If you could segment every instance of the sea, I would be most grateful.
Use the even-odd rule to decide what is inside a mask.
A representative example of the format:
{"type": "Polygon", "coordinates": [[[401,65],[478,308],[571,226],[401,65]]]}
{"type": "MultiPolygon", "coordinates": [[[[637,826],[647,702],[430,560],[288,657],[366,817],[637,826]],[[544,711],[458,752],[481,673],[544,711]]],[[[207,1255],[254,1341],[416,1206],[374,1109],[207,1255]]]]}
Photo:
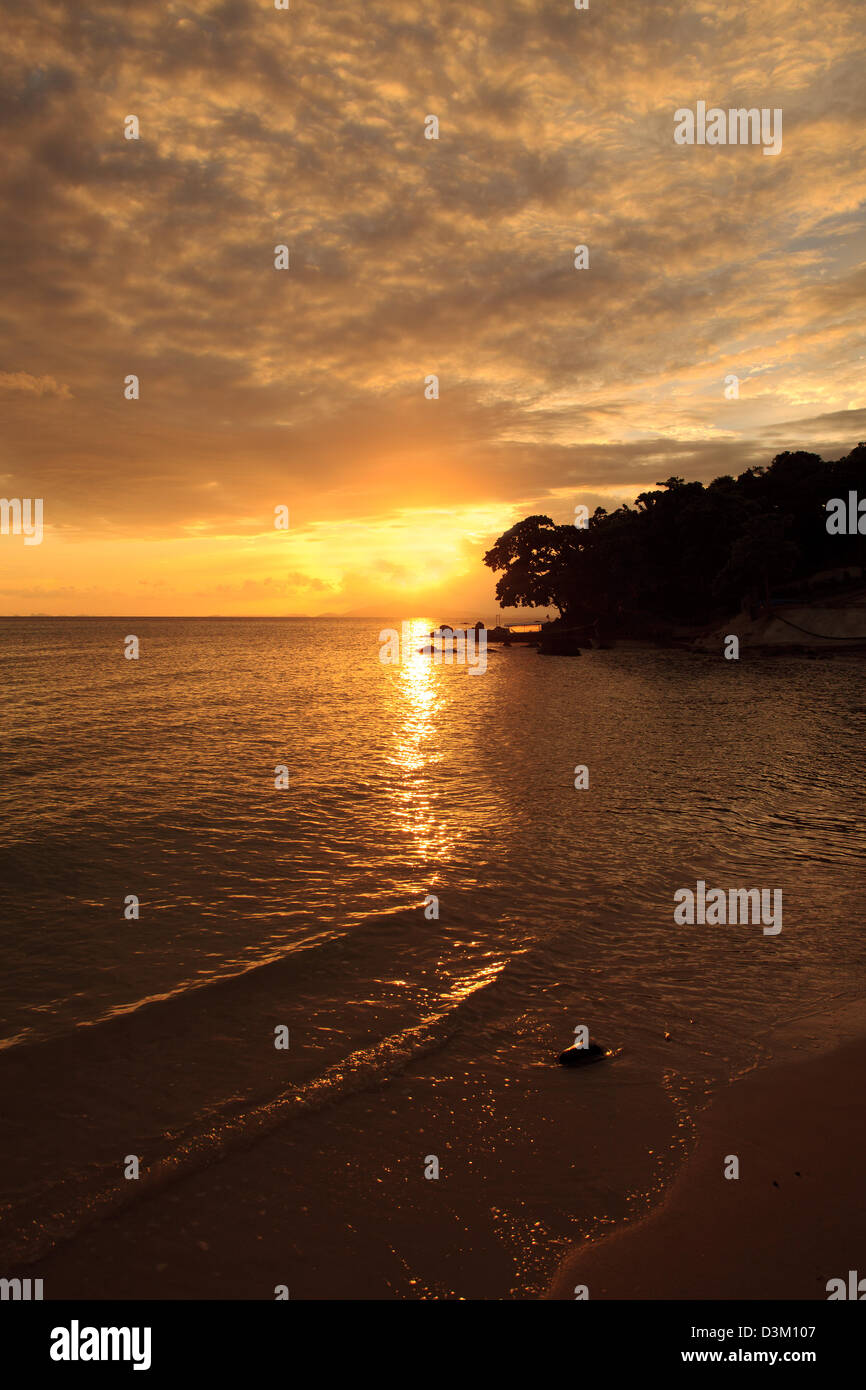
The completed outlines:
{"type": "Polygon", "coordinates": [[[778,1029],[799,1020],[832,1018],[863,995],[866,958],[866,712],[862,657],[725,659],[724,655],[624,645],[564,658],[490,645],[484,672],[421,653],[432,615],[365,619],[0,619],[0,954],[0,1274],[58,1263],[64,1293],[159,1297],[271,1297],[281,1284],[296,1298],[538,1298],[569,1249],[637,1217],[658,1201],[691,1148],[702,1108],[735,1078],[778,1057],[778,1029]],[[782,890],[783,930],[767,935],[759,923],[678,925],[674,894],[701,881],[709,888],[782,890]],[[609,1054],[594,1067],[564,1068],[556,1060],[583,1028],[609,1054]],[[398,659],[383,661],[383,632],[411,623],[398,659]]]}

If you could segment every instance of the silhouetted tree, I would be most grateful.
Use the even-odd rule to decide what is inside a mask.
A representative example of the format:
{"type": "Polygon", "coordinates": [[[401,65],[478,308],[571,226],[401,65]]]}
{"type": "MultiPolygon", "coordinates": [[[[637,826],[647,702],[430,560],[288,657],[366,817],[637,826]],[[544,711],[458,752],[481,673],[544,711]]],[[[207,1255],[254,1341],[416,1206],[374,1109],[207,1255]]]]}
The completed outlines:
{"type": "Polygon", "coordinates": [[[497,581],[496,595],[501,607],[542,606],[552,604],[564,615],[568,604],[570,566],[577,548],[576,528],[556,524],[547,516],[535,515],[518,523],[500,537],[484,557],[484,563],[494,570],[505,570],[503,577],[497,581]]]}
{"type": "Polygon", "coordinates": [[[673,476],[612,512],[598,508],[585,529],[554,523],[548,516],[532,516],[510,528],[484,556],[484,563],[499,573],[495,592],[501,606],[555,606],[565,620],[576,625],[600,623],[613,631],[655,630],[660,623],[701,624],[731,612],[746,596],[769,595],[775,585],[826,569],[866,563],[866,536],[830,536],[826,527],[826,501],[854,491],[866,496],[866,445],[860,443],[849,455],[830,463],[807,451],[783,452],[768,467],[752,466],[735,478],[722,475],[707,486],[673,476]]]}

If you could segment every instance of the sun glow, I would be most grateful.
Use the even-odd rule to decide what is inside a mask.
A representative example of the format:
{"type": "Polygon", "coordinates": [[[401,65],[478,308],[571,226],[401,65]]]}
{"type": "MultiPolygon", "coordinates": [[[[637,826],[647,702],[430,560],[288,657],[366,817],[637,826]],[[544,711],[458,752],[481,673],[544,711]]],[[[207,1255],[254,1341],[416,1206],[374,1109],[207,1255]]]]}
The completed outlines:
{"type": "Polygon", "coordinates": [[[306,522],[292,515],[289,530],[275,531],[265,503],[261,504],[262,526],[253,528],[249,517],[235,528],[203,522],[183,535],[148,534],[127,537],[56,528],[51,507],[46,505],[44,539],[36,566],[33,547],[6,546],[6,590],[0,599],[0,608],[17,613],[180,615],[277,616],[292,614],[380,613],[413,606],[417,611],[449,600],[450,593],[464,582],[489,598],[493,582],[481,563],[482,552],[517,518],[513,508],[505,506],[405,510],[369,518],[306,522]]]}

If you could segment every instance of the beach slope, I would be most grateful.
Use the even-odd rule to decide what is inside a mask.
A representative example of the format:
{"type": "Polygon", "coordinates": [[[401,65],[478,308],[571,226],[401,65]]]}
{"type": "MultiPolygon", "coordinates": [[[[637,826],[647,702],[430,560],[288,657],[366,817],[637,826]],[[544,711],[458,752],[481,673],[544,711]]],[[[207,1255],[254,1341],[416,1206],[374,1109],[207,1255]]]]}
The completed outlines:
{"type": "Polygon", "coordinates": [[[564,1260],[546,1297],[573,1300],[576,1286],[587,1285],[590,1299],[760,1299],[826,1300],[828,1281],[856,1270],[866,1279],[866,1204],[863,1199],[863,1174],[866,1169],[866,1126],[863,1122],[866,1038],[831,1051],[755,1071],[734,1083],[710,1105],[700,1126],[698,1145],[661,1204],[644,1219],[607,1238],[583,1246],[564,1260]],[[739,1158],[739,1179],[725,1178],[730,1154],[739,1158]]]}

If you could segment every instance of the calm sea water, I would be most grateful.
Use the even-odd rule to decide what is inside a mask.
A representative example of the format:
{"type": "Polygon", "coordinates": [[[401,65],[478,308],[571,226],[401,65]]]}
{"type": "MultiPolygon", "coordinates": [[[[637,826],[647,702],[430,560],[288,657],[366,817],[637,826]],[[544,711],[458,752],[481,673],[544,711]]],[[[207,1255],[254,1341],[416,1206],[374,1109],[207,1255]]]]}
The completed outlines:
{"type": "Polygon", "coordinates": [[[543,659],[530,649],[490,650],[488,671],[477,678],[414,654],[399,666],[379,662],[380,620],[0,620],[2,977],[0,977],[0,1102],[4,1116],[1,1251],[4,1265],[41,1255],[98,1216],[119,1220],[135,1185],[117,1180],[127,1153],[143,1154],[143,1183],[161,1187],[278,1139],[290,1150],[297,1287],[339,1294],[375,1262],[377,1240],[394,1257],[385,1279],[389,1293],[481,1295],[538,1289],[555,1253],[601,1224],[623,1219],[666,1180],[698,1108],[710,1090],[766,1056],[766,1037],[778,1023],[863,993],[865,903],[863,664],[854,658],[733,663],[679,652],[618,649],[543,659]],[[709,886],[782,888],[785,926],[765,938],[759,926],[678,927],[673,922],[673,892],[706,879],[709,886]],[[617,1054],[609,1062],[580,1073],[551,1065],[579,1023],[617,1054]],[[443,1168],[440,1187],[423,1179],[424,1158],[436,1153],[443,1168]],[[139,661],[123,659],[123,637],[139,636],[139,661]],[[574,766],[589,766],[590,789],[574,789],[574,766]],[[446,1178],[453,1184],[435,1214],[427,1208],[446,1178]],[[343,1249],[340,1278],[320,1252],[343,1249]],[[288,1052],[274,1049],[274,1028],[290,1030],[288,1052]],[[124,901],[140,898],[140,920],[125,920],[124,901]],[[276,790],[275,766],[290,773],[289,790],[276,790]],[[439,898],[438,920],[423,910],[427,894],[439,898]],[[491,1283],[490,1250],[502,1275],[491,1283]]]}

